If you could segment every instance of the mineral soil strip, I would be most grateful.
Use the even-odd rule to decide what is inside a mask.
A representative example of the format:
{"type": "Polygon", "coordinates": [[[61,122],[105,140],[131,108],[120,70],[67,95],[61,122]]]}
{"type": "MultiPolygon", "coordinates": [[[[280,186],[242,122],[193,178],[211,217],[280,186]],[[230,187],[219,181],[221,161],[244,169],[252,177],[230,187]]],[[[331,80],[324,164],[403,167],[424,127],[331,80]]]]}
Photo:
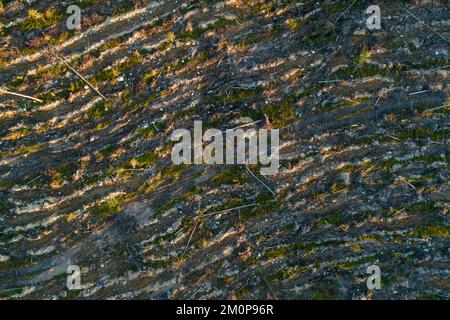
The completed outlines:
{"type": "Polygon", "coordinates": [[[35,101],[36,102],[40,103],[44,103],[45,102],[40,99],[25,95],[8,91],[3,89],[0,89],[0,93],[8,94],[11,95],[24,98],[35,101]]]}

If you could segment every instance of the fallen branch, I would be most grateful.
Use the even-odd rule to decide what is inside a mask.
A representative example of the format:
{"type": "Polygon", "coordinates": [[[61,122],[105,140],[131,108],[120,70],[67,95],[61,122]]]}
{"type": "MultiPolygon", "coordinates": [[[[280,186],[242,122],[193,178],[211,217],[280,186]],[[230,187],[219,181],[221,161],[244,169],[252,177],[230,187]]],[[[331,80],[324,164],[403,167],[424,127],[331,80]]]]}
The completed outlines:
{"type": "Polygon", "coordinates": [[[255,121],[248,123],[232,128],[231,130],[233,130],[246,127],[249,126],[257,124],[263,121],[264,120],[257,120],[259,121],[255,121]]]}
{"type": "Polygon", "coordinates": [[[386,135],[391,138],[396,140],[401,141],[401,139],[395,136],[388,134],[386,135]]]}
{"type": "Polygon", "coordinates": [[[96,88],[82,75],[66,62],[66,60],[60,56],[56,54],[52,54],[57,58],[68,68],[74,73],[82,80],[94,91],[103,99],[106,101],[108,101],[106,97],[96,88]]]}
{"type": "Polygon", "coordinates": [[[361,173],[361,176],[363,176],[368,172],[372,170],[375,166],[376,165],[373,165],[366,170],[361,173]]]}
{"type": "Polygon", "coordinates": [[[321,80],[323,81],[318,81],[319,84],[330,83],[335,83],[343,81],[341,80],[321,80]]]}
{"type": "Polygon", "coordinates": [[[377,105],[382,96],[381,95],[379,96],[378,97],[374,105],[375,107],[377,105]]]}
{"type": "Polygon", "coordinates": [[[0,93],[8,94],[11,95],[24,98],[35,101],[36,102],[40,103],[44,103],[44,101],[40,99],[26,95],[21,94],[5,90],[4,89],[0,89],[0,93]]]}
{"type": "Polygon", "coordinates": [[[255,204],[244,205],[228,209],[214,212],[196,217],[195,219],[206,217],[219,214],[226,213],[231,211],[238,210],[250,207],[254,207],[258,205],[257,203],[253,203],[255,204]]]}
{"type": "Polygon", "coordinates": [[[259,182],[270,192],[272,193],[274,197],[276,197],[276,193],[266,184],[253,173],[248,167],[247,165],[246,167],[247,171],[259,182]]]}
{"type": "Polygon", "coordinates": [[[430,112],[442,109],[449,107],[449,105],[444,105],[442,106],[433,108],[425,110],[425,112],[430,112]]]}
{"type": "Polygon", "coordinates": [[[184,256],[189,246],[192,239],[194,233],[198,225],[199,221],[197,221],[191,233],[187,244],[185,248],[181,257],[185,257],[184,256]]]}
{"type": "Polygon", "coordinates": [[[446,143],[444,143],[432,140],[428,140],[419,138],[417,138],[417,140],[424,141],[424,142],[433,143],[441,145],[449,145],[446,143]]]}
{"type": "Polygon", "coordinates": [[[404,181],[411,187],[416,191],[417,191],[416,187],[407,180],[405,179],[404,181]]]}
{"type": "Polygon", "coordinates": [[[323,197],[326,198],[334,194],[337,194],[342,192],[343,191],[347,190],[347,187],[345,187],[343,188],[338,190],[330,193],[325,194],[323,197]]]}
{"type": "Polygon", "coordinates": [[[421,90],[423,91],[414,92],[409,94],[409,96],[417,95],[425,93],[431,91],[429,90],[421,90]]]}
{"type": "Polygon", "coordinates": [[[399,7],[401,10],[405,12],[419,22],[429,29],[431,31],[437,35],[445,41],[445,42],[450,43],[450,41],[447,39],[442,35],[429,26],[423,21],[407,10],[403,8],[399,7]]]}
{"type": "Polygon", "coordinates": [[[27,182],[26,181],[26,185],[27,185],[35,181],[41,177],[42,177],[42,175],[38,175],[38,176],[27,182]]]}
{"type": "Polygon", "coordinates": [[[357,0],[354,0],[340,15],[337,19],[333,24],[334,25],[338,22],[347,11],[355,4],[357,0]]]}
{"type": "Polygon", "coordinates": [[[261,269],[257,266],[256,267],[256,268],[260,274],[261,277],[264,282],[268,288],[273,297],[277,300],[279,300],[277,296],[272,289],[272,288],[269,283],[266,279],[261,269]]]}

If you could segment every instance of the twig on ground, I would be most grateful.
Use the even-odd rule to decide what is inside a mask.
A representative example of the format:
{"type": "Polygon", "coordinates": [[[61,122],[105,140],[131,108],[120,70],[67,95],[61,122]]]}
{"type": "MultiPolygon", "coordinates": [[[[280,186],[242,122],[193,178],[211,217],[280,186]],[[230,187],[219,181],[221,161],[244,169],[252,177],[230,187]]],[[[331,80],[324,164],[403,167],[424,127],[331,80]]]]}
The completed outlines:
{"type": "Polygon", "coordinates": [[[395,136],[388,134],[386,135],[391,138],[396,140],[401,141],[401,139],[395,136]]]}
{"type": "Polygon", "coordinates": [[[265,283],[273,297],[277,300],[279,300],[277,296],[272,289],[269,283],[266,279],[262,271],[259,267],[256,266],[256,268],[260,274],[261,277],[265,283]]]}
{"type": "Polygon", "coordinates": [[[214,212],[197,217],[194,219],[197,219],[214,215],[225,213],[236,210],[238,210],[250,207],[254,207],[258,205],[258,203],[254,203],[252,204],[239,206],[228,209],[223,210],[214,212]]]}
{"type": "Polygon", "coordinates": [[[27,182],[26,185],[27,185],[35,181],[41,177],[42,177],[42,175],[38,175],[38,176],[27,182]]]}
{"type": "Polygon", "coordinates": [[[326,198],[334,194],[341,193],[341,192],[346,190],[347,189],[346,187],[338,190],[324,195],[324,198],[326,198]]]}
{"type": "Polygon", "coordinates": [[[379,96],[378,97],[374,105],[375,107],[377,105],[382,96],[381,95],[379,96]]]}
{"type": "Polygon", "coordinates": [[[317,52],[318,51],[320,51],[327,48],[332,46],[332,44],[328,44],[320,48],[313,50],[317,52]]]}
{"type": "Polygon", "coordinates": [[[271,182],[270,181],[267,177],[267,176],[262,173],[260,173],[261,177],[263,177],[267,182],[271,182]]]}
{"type": "Polygon", "coordinates": [[[361,173],[362,176],[366,174],[368,172],[372,170],[375,166],[376,165],[373,165],[366,170],[361,173]]]}
{"type": "Polygon", "coordinates": [[[253,173],[248,167],[247,165],[246,167],[247,171],[259,182],[270,192],[271,192],[274,197],[276,197],[276,193],[266,184],[253,173]]]}
{"type": "Polygon", "coordinates": [[[354,0],[340,15],[337,19],[333,24],[334,25],[338,22],[347,11],[355,4],[357,0],[354,0]]]}
{"type": "Polygon", "coordinates": [[[416,191],[417,191],[416,187],[409,182],[408,180],[404,179],[404,181],[416,191]]]}
{"type": "Polygon", "coordinates": [[[108,99],[95,87],[82,75],[71,66],[69,64],[65,59],[60,56],[56,54],[51,54],[54,56],[59,59],[62,63],[74,73],[83,81],[95,92],[103,99],[106,101],[108,101],[108,99]]]}
{"type": "Polygon", "coordinates": [[[442,35],[429,26],[423,21],[414,15],[414,14],[403,8],[399,7],[401,10],[405,12],[412,17],[429,29],[431,31],[437,35],[441,38],[448,43],[450,43],[450,41],[447,39],[442,35]]]}
{"type": "Polygon", "coordinates": [[[199,221],[197,221],[191,233],[187,244],[184,250],[182,255],[181,256],[181,257],[185,257],[184,256],[189,246],[192,239],[193,235],[195,232],[198,225],[199,221]]]}
{"type": "Polygon", "coordinates": [[[430,70],[431,71],[439,70],[446,69],[449,67],[450,67],[450,65],[448,65],[441,67],[437,67],[430,70]]]}
{"type": "MultiPolygon", "coordinates": [[[[180,230],[175,233],[175,237],[177,237],[180,233],[184,231],[184,227],[183,226],[180,230]]],[[[173,243],[173,240],[172,241],[173,243]]]]}
{"type": "Polygon", "coordinates": [[[431,91],[429,90],[421,90],[423,91],[414,92],[409,94],[409,96],[417,95],[425,93],[431,91]]]}
{"type": "Polygon", "coordinates": [[[258,120],[253,122],[247,123],[233,128],[230,130],[233,130],[249,126],[256,124],[257,124],[263,121],[264,120],[258,120]]]}
{"type": "Polygon", "coordinates": [[[354,73],[359,67],[363,62],[359,62],[354,69],[353,68],[352,75],[354,74],[354,73]]]}
{"type": "Polygon", "coordinates": [[[449,107],[450,107],[450,105],[444,105],[442,106],[433,108],[425,110],[425,112],[431,112],[435,111],[449,107]]]}
{"type": "Polygon", "coordinates": [[[430,143],[438,144],[443,145],[449,145],[446,143],[444,143],[432,140],[428,140],[419,138],[417,138],[417,140],[424,141],[430,143]]]}
{"type": "Polygon", "coordinates": [[[325,80],[321,81],[318,81],[319,84],[328,83],[340,82],[343,80],[325,80]]]}

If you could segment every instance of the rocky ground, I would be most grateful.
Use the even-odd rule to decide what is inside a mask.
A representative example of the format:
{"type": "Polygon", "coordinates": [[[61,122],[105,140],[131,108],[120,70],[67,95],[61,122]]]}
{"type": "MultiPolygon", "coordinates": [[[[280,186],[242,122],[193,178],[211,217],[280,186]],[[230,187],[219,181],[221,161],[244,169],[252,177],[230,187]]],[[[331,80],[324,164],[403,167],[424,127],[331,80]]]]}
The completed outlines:
{"type": "Polygon", "coordinates": [[[449,55],[450,9],[447,1],[378,1],[382,11],[382,29],[374,31],[367,30],[365,9],[373,3],[366,1],[231,0],[227,1],[118,1],[90,0],[74,1],[82,8],[82,30],[68,30],[66,25],[68,1],[0,1],[0,161],[0,299],[103,299],[107,298],[172,299],[444,299],[450,298],[449,263],[449,55]],[[280,128],[282,143],[279,175],[262,177],[257,168],[238,165],[173,165],[170,157],[173,129],[192,128],[193,120],[202,120],[205,126],[224,130],[255,121],[254,128],[280,128]],[[82,267],[82,290],[68,291],[66,284],[68,264],[82,267]],[[370,291],[366,288],[367,266],[377,264],[382,272],[382,289],[370,291]],[[69,66],[85,77],[103,96],[91,89],[69,66]],[[41,102],[4,93],[5,91],[31,96],[41,102]]]}

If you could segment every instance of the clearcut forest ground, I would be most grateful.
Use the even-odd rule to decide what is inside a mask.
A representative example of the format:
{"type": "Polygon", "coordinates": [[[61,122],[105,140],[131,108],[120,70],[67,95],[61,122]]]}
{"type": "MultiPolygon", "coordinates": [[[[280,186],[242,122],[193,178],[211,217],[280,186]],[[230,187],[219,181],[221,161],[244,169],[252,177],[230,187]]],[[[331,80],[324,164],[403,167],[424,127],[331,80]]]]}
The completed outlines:
{"type": "MultiPolygon", "coordinates": [[[[0,1],[0,88],[38,98],[43,102],[0,93],[0,298],[101,299],[105,298],[170,299],[448,299],[450,295],[449,266],[449,49],[450,13],[448,1],[378,1],[382,11],[382,30],[367,31],[365,10],[371,1],[246,0],[212,1],[114,1],[94,0],[72,1],[82,8],[82,30],[69,31],[66,26],[68,1],[0,1]],[[279,175],[258,177],[277,193],[275,197],[241,165],[173,165],[170,157],[173,129],[192,128],[193,120],[202,120],[205,127],[225,129],[256,121],[255,128],[279,128],[281,132],[281,158],[279,175]],[[82,267],[82,290],[67,291],[66,272],[69,263],[82,267]],[[367,291],[366,268],[375,263],[382,271],[382,290],[367,291]],[[105,101],[57,58],[61,57],[107,97],[105,101]],[[257,206],[210,215],[215,212],[250,204],[257,206]]],[[[248,168],[257,175],[257,166],[248,168]]]]}

